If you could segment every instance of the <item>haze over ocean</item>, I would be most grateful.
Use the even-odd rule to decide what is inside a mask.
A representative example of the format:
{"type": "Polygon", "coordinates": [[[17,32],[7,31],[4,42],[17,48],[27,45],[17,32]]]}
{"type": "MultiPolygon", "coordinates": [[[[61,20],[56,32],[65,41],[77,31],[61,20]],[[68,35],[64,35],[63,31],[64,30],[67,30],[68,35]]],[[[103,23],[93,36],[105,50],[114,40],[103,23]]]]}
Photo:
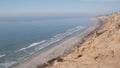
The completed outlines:
{"type": "Polygon", "coordinates": [[[0,17],[17,16],[28,16],[43,15],[43,16],[45,15],[49,16],[50,15],[59,15],[80,14],[102,14],[109,13],[113,12],[120,11],[119,6],[120,8],[120,3],[119,5],[120,1],[118,0],[73,0],[75,1],[71,0],[56,0],[58,1],[54,0],[0,0],[0,17]]]}

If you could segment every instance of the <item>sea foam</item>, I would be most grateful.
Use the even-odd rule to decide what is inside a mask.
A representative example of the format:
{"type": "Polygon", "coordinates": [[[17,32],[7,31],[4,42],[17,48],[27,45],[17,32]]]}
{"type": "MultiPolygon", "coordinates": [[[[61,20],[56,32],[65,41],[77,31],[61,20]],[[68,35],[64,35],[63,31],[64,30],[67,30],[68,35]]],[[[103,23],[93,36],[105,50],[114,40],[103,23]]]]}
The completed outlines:
{"type": "Polygon", "coordinates": [[[0,54],[0,58],[1,58],[7,55],[5,54],[1,55],[0,54]]]}
{"type": "Polygon", "coordinates": [[[45,42],[46,42],[46,40],[42,40],[44,41],[34,43],[26,47],[20,49],[17,51],[22,51],[35,46],[39,45],[45,42]]]}

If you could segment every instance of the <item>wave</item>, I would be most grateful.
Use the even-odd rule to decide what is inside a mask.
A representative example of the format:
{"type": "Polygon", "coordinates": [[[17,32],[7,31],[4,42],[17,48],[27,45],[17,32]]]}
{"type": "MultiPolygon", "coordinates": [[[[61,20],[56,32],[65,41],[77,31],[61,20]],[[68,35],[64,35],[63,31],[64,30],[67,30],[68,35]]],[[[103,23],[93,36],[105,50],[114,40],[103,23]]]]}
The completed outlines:
{"type": "Polygon", "coordinates": [[[5,54],[1,55],[0,54],[0,58],[5,57],[7,55],[5,54]]]}
{"type": "Polygon", "coordinates": [[[26,47],[20,49],[17,51],[22,51],[30,48],[41,44],[45,42],[46,42],[46,40],[42,40],[44,41],[34,43],[26,47]]]}
{"type": "Polygon", "coordinates": [[[62,33],[56,35],[51,38],[49,39],[51,40],[42,40],[44,41],[34,43],[26,47],[22,48],[16,51],[23,51],[33,47],[38,46],[35,48],[35,52],[37,52],[37,51],[42,49],[46,47],[59,41],[68,36],[73,34],[74,33],[79,31],[84,28],[86,27],[83,26],[77,26],[71,29],[69,29],[62,33]]]}
{"type": "Polygon", "coordinates": [[[40,46],[36,48],[36,51],[38,51],[48,46],[60,41],[66,37],[73,34],[74,33],[79,31],[84,28],[86,27],[81,26],[77,26],[71,29],[66,30],[64,33],[61,33],[54,36],[49,40],[45,43],[41,45],[38,45],[40,46]]]}
{"type": "Polygon", "coordinates": [[[57,37],[56,38],[58,37],[59,38],[67,36],[72,34],[82,29],[83,28],[85,27],[82,26],[76,26],[75,28],[69,29],[67,30],[63,33],[58,34],[53,37],[57,37]]]}
{"type": "Polygon", "coordinates": [[[4,63],[0,63],[0,68],[8,68],[12,65],[18,62],[14,61],[8,61],[4,63]]]}

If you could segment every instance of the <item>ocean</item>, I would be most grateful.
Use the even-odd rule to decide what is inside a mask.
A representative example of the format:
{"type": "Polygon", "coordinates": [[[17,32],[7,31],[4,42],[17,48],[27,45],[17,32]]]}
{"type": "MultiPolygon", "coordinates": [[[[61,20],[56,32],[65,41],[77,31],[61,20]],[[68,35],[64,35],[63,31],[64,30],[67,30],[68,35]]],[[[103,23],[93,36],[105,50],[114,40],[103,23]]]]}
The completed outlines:
{"type": "Polygon", "coordinates": [[[57,43],[63,40],[68,37],[70,37],[76,33],[82,31],[88,27],[92,24],[92,21],[90,20],[90,16],[77,16],[79,17],[58,18],[60,17],[52,18],[48,18],[33,20],[16,20],[4,21],[0,21],[0,68],[7,68],[9,66],[30,56],[33,55],[38,52],[42,49],[47,47],[48,45],[50,48],[50,45],[57,43]]]}

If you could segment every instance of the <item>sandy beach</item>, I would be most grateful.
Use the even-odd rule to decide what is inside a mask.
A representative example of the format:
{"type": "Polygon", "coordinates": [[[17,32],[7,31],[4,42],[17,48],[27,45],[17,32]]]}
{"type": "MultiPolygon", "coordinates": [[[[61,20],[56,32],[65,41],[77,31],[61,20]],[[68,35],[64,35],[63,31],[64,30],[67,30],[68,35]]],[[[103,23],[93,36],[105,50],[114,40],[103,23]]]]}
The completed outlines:
{"type": "Polygon", "coordinates": [[[18,63],[13,65],[10,67],[8,68],[37,68],[37,66],[44,63],[53,58],[60,56],[64,56],[64,55],[69,53],[75,49],[78,45],[77,44],[81,43],[83,38],[89,34],[101,25],[100,21],[98,19],[94,20],[95,21],[92,26],[91,26],[81,33],[74,36],[64,41],[57,45],[56,45],[49,49],[45,49],[47,50],[42,53],[38,53],[37,55],[30,57],[29,58],[18,63]]]}

